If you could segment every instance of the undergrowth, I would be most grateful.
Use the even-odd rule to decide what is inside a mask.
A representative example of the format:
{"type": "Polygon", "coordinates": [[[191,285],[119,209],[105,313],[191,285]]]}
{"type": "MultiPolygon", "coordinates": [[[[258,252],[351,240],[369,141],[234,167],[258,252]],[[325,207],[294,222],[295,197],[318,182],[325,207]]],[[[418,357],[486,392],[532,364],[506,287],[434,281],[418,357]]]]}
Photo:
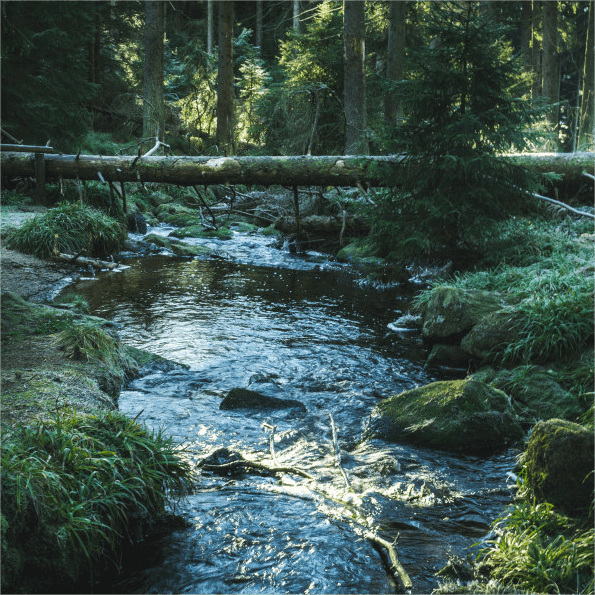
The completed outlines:
{"type": "Polygon", "coordinates": [[[5,234],[7,247],[40,257],[46,258],[57,252],[76,254],[82,253],[87,256],[104,257],[120,250],[126,237],[125,231],[118,221],[93,208],[75,203],[63,203],[23,223],[21,227],[7,230],[5,234]]]}
{"type": "Polygon", "coordinates": [[[61,411],[57,406],[53,421],[17,427],[2,441],[2,588],[4,592],[42,592],[93,579],[93,575],[106,556],[117,556],[120,544],[133,538],[136,522],[164,513],[169,495],[183,493],[190,470],[171,440],[160,433],[151,433],[137,423],[116,412],[90,416],[78,416],[74,410],[61,411]]]}
{"type": "Polygon", "coordinates": [[[498,536],[485,544],[479,555],[482,564],[487,566],[493,579],[530,593],[594,593],[594,533],[591,523],[582,525],[577,521],[557,513],[550,503],[537,503],[533,500],[523,500],[510,506],[502,517],[496,521],[495,526],[498,536]]]}
{"type": "MultiPolygon", "coordinates": [[[[500,224],[500,232],[491,255],[473,271],[456,274],[452,279],[435,281],[433,286],[446,285],[457,288],[503,292],[522,314],[523,325],[516,341],[493,353],[491,360],[497,363],[541,363],[554,360],[570,360],[592,345],[593,338],[593,320],[594,266],[592,240],[579,237],[585,233],[593,233],[593,226],[591,222],[566,220],[558,225],[544,220],[512,219],[500,224]],[[484,269],[480,267],[495,263],[491,268],[484,269]]],[[[422,309],[430,298],[430,292],[424,292],[416,297],[415,306],[422,309]]]]}

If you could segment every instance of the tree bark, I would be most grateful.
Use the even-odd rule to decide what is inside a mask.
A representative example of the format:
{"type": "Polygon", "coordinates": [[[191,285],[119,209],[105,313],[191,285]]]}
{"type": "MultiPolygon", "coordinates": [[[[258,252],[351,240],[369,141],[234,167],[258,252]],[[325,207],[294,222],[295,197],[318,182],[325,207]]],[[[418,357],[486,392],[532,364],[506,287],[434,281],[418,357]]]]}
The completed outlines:
{"type": "MultiPolygon", "coordinates": [[[[546,1],[543,7],[543,94],[551,104],[557,104],[559,97],[559,65],[557,45],[557,38],[558,2],[546,1]]],[[[547,113],[547,119],[552,129],[557,129],[559,109],[557,105],[551,108],[547,113]]]]}
{"type": "Polygon", "coordinates": [[[164,72],[163,60],[164,48],[164,3],[159,0],[150,0],[145,3],[145,45],[144,68],[143,117],[143,137],[159,138],[163,142],[165,131],[165,114],[163,80],[164,72]]]}
{"type": "Polygon", "coordinates": [[[365,40],[364,36],[365,28],[365,2],[357,0],[344,0],[344,106],[346,123],[345,138],[345,153],[349,155],[360,155],[369,153],[366,126],[365,70],[364,66],[365,52],[365,40]]]}
{"type": "Polygon", "coordinates": [[[217,142],[220,154],[228,156],[234,153],[233,135],[234,131],[233,68],[233,2],[229,0],[221,0],[219,4],[218,49],[217,115],[217,142]]]}
{"type": "Polygon", "coordinates": [[[299,33],[300,27],[300,21],[299,17],[300,11],[300,4],[299,0],[293,0],[293,12],[292,27],[295,33],[299,33]]]}
{"type": "Polygon", "coordinates": [[[256,0],[256,24],[255,39],[255,43],[261,55],[262,55],[263,33],[263,0],[256,0]]]}
{"type": "MultiPolygon", "coordinates": [[[[377,165],[399,168],[400,157],[391,156],[355,156],[227,157],[152,156],[139,158],[131,156],[60,155],[46,154],[45,159],[46,180],[65,179],[98,180],[100,172],[107,182],[151,182],[177,184],[183,186],[221,184],[308,186],[351,186],[366,185],[376,187],[385,186],[385,172],[377,165]]],[[[594,153],[578,153],[558,154],[511,154],[507,159],[538,172],[554,172],[564,175],[564,183],[584,181],[583,172],[593,173],[594,153]]],[[[0,159],[2,175],[7,178],[35,176],[34,156],[26,153],[2,152],[0,159]]]]}
{"type": "Polygon", "coordinates": [[[584,65],[583,82],[581,100],[579,126],[579,136],[578,143],[579,149],[589,150],[593,150],[594,144],[594,137],[595,119],[594,115],[595,109],[594,68],[594,56],[595,52],[594,41],[594,31],[595,15],[593,9],[593,2],[589,2],[588,24],[584,65]]]}
{"type": "Polygon", "coordinates": [[[542,81],[541,70],[542,56],[540,42],[538,37],[541,23],[541,6],[542,2],[538,0],[533,0],[532,5],[532,85],[532,97],[534,100],[541,96],[542,90],[542,81]]]}
{"type": "MultiPolygon", "coordinates": [[[[407,9],[407,2],[392,0],[390,2],[389,15],[387,53],[386,75],[389,80],[394,81],[399,81],[403,79],[404,69],[405,45],[405,20],[407,9]]],[[[402,124],[403,118],[403,110],[402,105],[394,100],[393,93],[389,92],[385,97],[385,116],[388,123],[394,125],[402,124]]]]}
{"type": "Polygon", "coordinates": [[[214,0],[207,0],[207,54],[211,55],[213,51],[213,34],[214,12],[214,0]]]}

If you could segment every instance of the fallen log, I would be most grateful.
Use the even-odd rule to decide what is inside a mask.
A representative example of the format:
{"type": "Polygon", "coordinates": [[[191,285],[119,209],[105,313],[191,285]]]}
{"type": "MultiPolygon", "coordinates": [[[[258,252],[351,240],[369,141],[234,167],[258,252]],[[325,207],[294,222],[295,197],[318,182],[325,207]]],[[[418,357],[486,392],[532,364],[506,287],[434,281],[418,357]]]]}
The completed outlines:
{"type": "MultiPolygon", "coordinates": [[[[254,156],[231,157],[141,156],[55,155],[45,155],[45,169],[46,179],[65,179],[96,180],[100,171],[107,182],[150,182],[174,184],[182,186],[224,184],[307,186],[386,186],[386,175],[378,165],[398,167],[403,158],[398,156],[290,156],[286,157],[254,156]]],[[[553,172],[563,175],[565,183],[581,178],[583,172],[592,172],[595,155],[591,153],[574,153],[570,154],[534,154],[510,155],[505,158],[540,172],[553,172]]],[[[34,177],[36,172],[32,154],[12,152],[2,152],[0,159],[3,176],[16,177],[34,177]]]]}
{"type": "Polygon", "coordinates": [[[80,255],[75,255],[64,253],[55,254],[55,258],[73,264],[91,267],[96,270],[106,270],[118,271],[126,269],[131,267],[126,265],[122,265],[118,263],[114,262],[105,261],[97,259],[85,257],[80,255]]]}

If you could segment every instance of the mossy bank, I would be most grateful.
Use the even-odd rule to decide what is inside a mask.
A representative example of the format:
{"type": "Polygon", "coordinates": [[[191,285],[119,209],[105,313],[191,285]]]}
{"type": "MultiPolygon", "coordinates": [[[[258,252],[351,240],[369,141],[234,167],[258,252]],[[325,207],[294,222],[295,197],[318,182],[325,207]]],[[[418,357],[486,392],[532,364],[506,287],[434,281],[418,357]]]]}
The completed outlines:
{"type": "Polygon", "coordinates": [[[123,546],[142,537],[156,520],[166,514],[168,498],[180,496],[188,485],[189,468],[175,445],[161,434],[148,432],[138,421],[129,419],[117,412],[117,400],[124,378],[136,374],[151,356],[125,347],[117,340],[117,328],[107,321],[84,314],[85,304],[79,300],[72,303],[47,305],[30,302],[13,293],[3,292],[2,297],[2,511],[1,521],[2,592],[89,592],[99,572],[113,568],[123,546]]]}

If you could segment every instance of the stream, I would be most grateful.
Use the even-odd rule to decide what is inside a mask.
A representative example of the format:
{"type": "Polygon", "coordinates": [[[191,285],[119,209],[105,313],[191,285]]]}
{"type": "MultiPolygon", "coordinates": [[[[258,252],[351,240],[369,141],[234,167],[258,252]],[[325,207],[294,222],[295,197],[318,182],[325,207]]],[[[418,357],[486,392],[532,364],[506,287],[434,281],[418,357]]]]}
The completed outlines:
{"type": "MultiPolygon", "coordinates": [[[[430,593],[438,584],[434,573],[445,565],[451,555],[465,556],[468,547],[488,536],[490,524],[511,500],[513,480],[507,478],[516,461],[512,450],[484,459],[380,441],[358,442],[370,412],[379,399],[449,376],[434,376],[423,367],[427,353],[418,330],[408,330],[393,324],[408,309],[413,289],[402,286],[376,286],[362,281],[351,269],[314,253],[298,256],[273,247],[271,238],[235,232],[232,241],[186,239],[210,247],[210,257],[183,261],[165,253],[125,259],[130,268],[120,273],[100,273],[96,279],[80,279],[65,291],[84,295],[93,313],[121,324],[122,341],[181,364],[156,366],[124,388],[119,400],[119,410],[153,428],[162,428],[185,448],[185,456],[195,463],[222,447],[270,466],[296,467],[315,477],[314,483],[293,473],[275,477],[250,473],[220,476],[202,470],[197,488],[174,508],[190,524],[160,534],[136,545],[122,573],[102,591],[116,593],[391,593],[404,592],[388,571],[387,555],[362,535],[370,529],[390,543],[399,535],[396,547],[400,560],[412,579],[414,593],[430,593]],[[234,387],[248,388],[268,396],[301,401],[306,409],[255,410],[219,410],[220,401],[234,387]],[[335,459],[329,413],[334,421],[349,491],[335,459]],[[270,446],[270,427],[274,427],[274,463],[270,446]]],[[[153,228],[148,231],[167,235],[172,228],[153,228]]]]}

